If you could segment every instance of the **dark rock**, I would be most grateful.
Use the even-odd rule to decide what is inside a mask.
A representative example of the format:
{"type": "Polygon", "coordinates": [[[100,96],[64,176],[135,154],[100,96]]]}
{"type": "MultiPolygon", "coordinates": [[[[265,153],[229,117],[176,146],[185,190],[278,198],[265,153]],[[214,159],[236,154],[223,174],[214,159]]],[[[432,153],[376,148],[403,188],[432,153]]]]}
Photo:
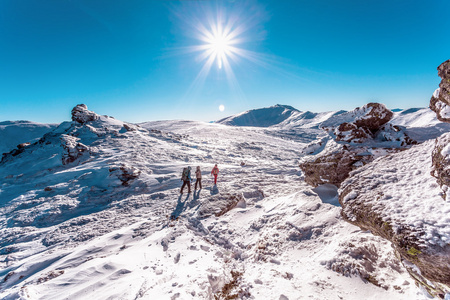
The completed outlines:
{"type": "Polygon", "coordinates": [[[32,144],[30,143],[22,143],[18,145],[17,146],[18,149],[22,149],[29,146],[30,145],[32,144]]]}
{"type": "Polygon", "coordinates": [[[358,155],[364,151],[357,149],[349,150],[346,148],[341,151],[320,157],[310,162],[300,163],[300,167],[304,174],[307,183],[315,187],[324,184],[332,184],[338,186],[346,179],[351,171],[373,160],[372,155],[358,155]]]}
{"type": "Polygon", "coordinates": [[[126,165],[127,164],[122,164],[121,166],[115,167],[110,168],[109,171],[111,174],[115,174],[122,183],[122,185],[127,186],[129,185],[131,181],[139,177],[141,173],[141,171],[134,167],[126,165]]]}
{"type": "Polygon", "coordinates": [[[430,109],[436,113],[437,117],[440,121],[450,123],[450,60],[448,60],[443,63],[437,68],[438,74],[442,79],[437,90],[433,94],[430,101],[430,109]]]}
{"type": "Polygon", "coordinates": [[[97,120],[100,117],[95,113],[93,112],[88,110],[86,105],[84,104],[79,104],[73,108],[71,113],[72,115],[72,121],[75,121],[81,124],[87,123],[88,122],[97,120]]]}
{"type": "Polygon", "coordinates": [[[66,135],[62,134],[64,135],[61,135],[61,146],[63,147],[62,160],[62,164],[65,165],[72,163],[83,156],[88,155],[90,154],[89,149],[90,148],[83,144],[78,142],[79,138],[77,138],[73,136],[66,135]]]}
{"type": "Polygon", "coordinates": [[[447,133],[436,139],[434,148],[432,154],[432,164],[433,168],[431,174],[433,176],[436,178],[438,183],[441,187],[443,191],[443,198],[446,199],[447,197],[448,187],[450,187],[450,133],[447,133]]]}
{"type": "Polygon", "coordinates": [[[357,143],[361,143],[367,140],[368,139],[373,138],[372,133],[367,128],[363,127],[359,127],[353,123],[341,123],[338,128],[336,128],[334,132],[336,137],[336,141],[352,142],[357,143]]]}
{"type": "Polygon", "coordinates": [[[236,207],[241,207],[245,206],[245,200],[242,194],[234,194],[224,193],[213,196],[207,200],[202,203],[199,212],[199,217],[207,217],[213,215],[217,217],[221,216],[236,207]]]}
{"type": "Polygon", "coordinates": [[[382,104],[378,103],[368,103],[361,108],[354,109],[356,114],[362,113],[363,115],[357,118],[354,122],[356,126],[361,127],[368,129],[373,133],[374,133],[383,125],[390,121],[393,117],[393,113],[382,104]]]}

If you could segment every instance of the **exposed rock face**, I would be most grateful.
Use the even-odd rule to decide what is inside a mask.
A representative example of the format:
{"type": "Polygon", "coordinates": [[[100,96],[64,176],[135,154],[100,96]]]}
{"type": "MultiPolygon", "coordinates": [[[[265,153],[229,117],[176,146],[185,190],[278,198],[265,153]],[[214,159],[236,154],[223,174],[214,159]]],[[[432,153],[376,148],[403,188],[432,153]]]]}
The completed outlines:
{"type": "MultiPolygon", "coordinates": [[[[432,142],[428,142],[410,150],[386,156],[351,173],[349,178],[342,183],[339,195],[339,201],[342,207],[341,214],[345,220],[365,230],[370,230],[373,234],[378,235],[390,241],[395,249],[400,260],[414,279],[428,290],[433,296],[443,298],[445,294],[450,292],[450,244],[446,235],[446,213],[448,206],[441,197],[439,187],[433,185],[434,178],[429,175],[431,170],[431,156],[432,142]],[[441,213],[435,218],[429,215],[441,213]],[[427,192],[420,193],[421,189],[427,192]]],[[[448,162],[445,150],[436,151],[436,147],[433,153],[433,160],[438,161],[439,171],[434,165],[434,173],[439,174],[442,179],[446,174],[443,162],[448,162]]],[[[449,141],[450,135],[446,135],[444,145],[449,141]]],[[[443,179],[444,185],[448,182],[443,179]]],[[[436,143],[438,150],[440,144],[436,143]]]]}
{"type": "Polygon", "coordinates": [[[72,115],[72,121],[75,121],[82,124],[92,121],[94,121],[98,119],[98,115],[94,112],[88,110],[86,105],[84,104],[79,104],[73,108],[71,113],[72,115]]]}
{"type": "Polygon", "coordinates": [[[62,160],[62,164],[65,165],[72,163],[81,157],[87,155],[89,155],[89,147],[77,141],[80,139],[73,136],[65,135],[63,135],[65,134],[61,135],[61,146],[63,147],[62,160]]]}
{"type": "Polygon", "coordinates": [[[333,184],[339,187],[342,181],[346,179],[351,171],[372,161],[378,155],[372,155],[372,153],[388,153],[397,152],[411,145],[417,143],[407,135],[401,127],[392,125],[388,123],[393,117],[393,113],[382,104],[376,103],[369,103],[361,107],[359,107],[350,112],[337,115],[330,125],[324,124],[321,128],[328,132],[339,144],[340,148],[332,153],[326,154],[307,162],[301,163],[300,167],[305,176],[305,181],[309,184],[315,187],[324,184],[333,184]],[[370,143],[363,146],[362,143],[370,143]],[[338,126],[332,124],[338,124],[338,126]]]}
{"type": "Polygon", "coordinates": [[[233,194],[226,193],[222,194],[219,194],[212,197],[207,201],[201,204],[199,211],[199,215],[202,217],[207,217],[213,215],[217,217],[221,216],[236,207],[245,207],[246,203],[244,198],[242,194],[233,194]]]}
{"type": "Polygon", "coordinates": [[[373,137],[372,134],[367,128],[363,127],[359,127],[353,123],[342,123],[339,127],[335,129],[334,133],[336,137],[336,141],[350,142],[357,143],[362,143],[368,139],[373,137]]]}
{"type": "Polygon", "coordinates": [[[356,118],[354,122],[356,126],[365,128],[369,129],[373,133],[377,131],[380,127],[388,122],[392,119],[393,115],[392,111],[386,108],[385,105],[378,103],[368,103],[362,107],[354,110],[358,114],[361,110],[362,116],[356,118]]]}
{"type": "Polygon", "coordinates": [[[327,183],[335,185],[339,187],[341,183],[346,179],[351,171],[364,164],[373,160],[372,156],[367,156],[359,155],[356,150],[352,151],[345,149],[339,152],[320,157],[313,161],[300,164],[300,167],[304,174],[307,183],[315,187],[327,183]]]}
{"type": "Polygon", "coordinates": [[[130,184],[129,182],[139,177],[141,173],[141,171],[134,167],[124,164],[120,165],[122,166],[114,167],[110,168],[109,171],[112,174],[116,175],[122,183],[122,185],[127,186],[130,184]]]}
{"type": "Polygon", "coordinates": [[[391,120],[394,114],[382,104],[378,103],[369,103],[361,107],[359,107],[348,113],[346,115],[347,122],[343,122],[336,128],[328,128],[324,127],[325,130],[334,132],[336,141],[341,141],[349,143],[362,143],[370,139],[373,139],[382,126],[391,120]]]}
{"type": "Polygon", "coordinates": [[[438,183],[441,187],[443,191],[443,195],[444,199],[447,199],[447,195],[448,189],[450,185],[450,133],[447,133],[436,139],[435,143],[435,147],[432,153],[432,162],[433,168],[431,174],[433,176],[436,178],[438,183]]]}
{"type": "Polygon", "coordinates": [[[438,74],[442,79],[438,89],[434,92],[431,98],[430,103],[430,109],[436,112],[437,117],[440,121],[450,123],[450,60],[448,60],[441,64],[438,68],[438,74]]]}

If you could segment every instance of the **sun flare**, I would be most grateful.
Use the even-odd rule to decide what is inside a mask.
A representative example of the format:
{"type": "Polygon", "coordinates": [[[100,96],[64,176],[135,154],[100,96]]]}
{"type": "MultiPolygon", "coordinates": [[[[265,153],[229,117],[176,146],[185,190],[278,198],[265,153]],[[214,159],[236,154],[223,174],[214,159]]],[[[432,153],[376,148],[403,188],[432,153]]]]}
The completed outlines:
{"type": "Polygon", "coordinates": [[[222,33],[218,32],[216,32],[208,42],[209,50],[210,51],[212,56],[214,56],[220,70],[222,68],[223,60],[227,58],[227,54],[228,56],[230,54],[232,49],[231,46],[230,38],[222,33]]]}

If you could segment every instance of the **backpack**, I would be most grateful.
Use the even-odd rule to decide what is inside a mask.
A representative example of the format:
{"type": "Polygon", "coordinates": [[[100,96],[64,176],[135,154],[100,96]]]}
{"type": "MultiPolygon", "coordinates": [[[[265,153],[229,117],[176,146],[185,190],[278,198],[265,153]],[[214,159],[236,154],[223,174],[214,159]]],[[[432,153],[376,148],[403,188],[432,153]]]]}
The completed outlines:
{"type": "Polygon", "coordinates": [[[184,181],[187,181],[188,179],[188,175],[189,171],[187,167],[183,169],[182,175],[181,179],[184,181]]]}

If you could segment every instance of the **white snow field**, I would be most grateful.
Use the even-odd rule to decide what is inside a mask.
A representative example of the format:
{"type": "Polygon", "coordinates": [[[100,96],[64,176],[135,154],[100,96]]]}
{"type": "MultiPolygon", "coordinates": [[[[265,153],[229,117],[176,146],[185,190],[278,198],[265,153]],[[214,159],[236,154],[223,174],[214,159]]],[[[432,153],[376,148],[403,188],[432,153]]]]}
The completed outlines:
{"type": "MultiPolygon", "coordinates": [[[[284,299],[428,299],[397,260],[389,243],[342,220],[335,186],[326,185],[313,189],[304,182],[298,163],[306,153],[320,152],[318,141],[329,141],[328,134],[318,127],[322,122],[339,113],[307,113],[294,110],[286,117],[271,123],[263,116],[265,126],[248,127],[189,121],[161,121],[132,125],[104,116],[83,125],[67,121],[19,155],[5,157],[0,166],[0,299],[284,299]],[[185,166],[201,167],[203,175],[203,189],[184,193],[180,195],[181,171],[185,166]],[[213,186],[210,171],[216,162],[220,170],[217,186],[213,186]]],[[[450,129],[449,124],[438,123],[429,108],[396,112],[392,123],[407,127],[408,134],[421,141],[431,140],[450,129]]]]}

